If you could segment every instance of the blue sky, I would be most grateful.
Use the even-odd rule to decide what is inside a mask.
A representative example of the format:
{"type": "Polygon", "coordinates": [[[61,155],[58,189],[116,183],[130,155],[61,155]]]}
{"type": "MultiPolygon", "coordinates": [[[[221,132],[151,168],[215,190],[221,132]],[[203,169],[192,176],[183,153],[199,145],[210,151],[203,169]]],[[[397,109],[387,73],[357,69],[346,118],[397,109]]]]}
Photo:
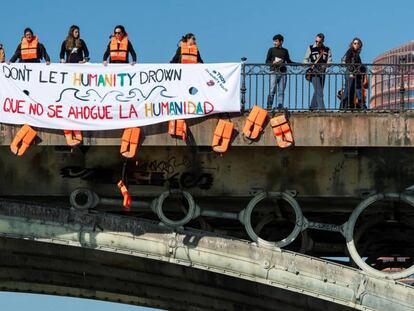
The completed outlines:
{"type": "MultiPolygon", "coordinates": [[[[353,37],[358,36],[363,40],[364,46],[362,56],[363,62],[370,62],[380,53],[414,39],[414,0],[388,1],[358,1],[352,0],[344,1],[250,0],[227,1],[223,0],[188,1],[178,0],[124,1],[63,1],[33,0],[31,1],[2,1],[0,15],[1,32],[0,40],[5,46],[7,58],[10,58],[21,38],[23,29],[28,26],[32,28],[46,47],[53,62],[57,62],[60,46],[67,33],[69,26],[73,24],[79,25],[81,29],[81,36],[86,42],[91,53],[91,62],[101,62],[103,53],[108,42],[108,37],[116,24],[124,24],[138,55],[138,62],[149,63],[164,63],[169,61],[175,52],[179,38],[187,32],[195,32],[201,54],[205,62],[238,62],[242,56],[248,57],[248,62],[263,63],[268,49],[272,44],[273,34],[282,33],[285,38],[284,46],[289,49],[292,60],[301,62],[308,45],[312,43],[316,34],[322,31],[326,37],[326,44],[332,48],[334,61],[339,62],[353,37]]],[[[88,300],[21,294],[2,293],[0,297],[0,310],[86,310],[140,310],[130,306],[116,305],[88,300]]]]}

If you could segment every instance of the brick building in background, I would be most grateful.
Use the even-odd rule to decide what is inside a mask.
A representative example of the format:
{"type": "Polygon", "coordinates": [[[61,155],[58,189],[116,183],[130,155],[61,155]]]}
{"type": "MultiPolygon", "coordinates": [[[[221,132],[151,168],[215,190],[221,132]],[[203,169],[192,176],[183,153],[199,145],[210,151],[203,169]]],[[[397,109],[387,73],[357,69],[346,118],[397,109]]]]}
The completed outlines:
{"type": "Polygon", "coordinates": [[[395,109],[414,108],[414,66],[406,66],[404,65],[414,64],[414,40],[390,50],[378,56],[374,59],[373,64],[378,66],[373,66],[372,70],[373,74],[371,84],[371,93],[370,108],[385,109],[395,109]],[[403,65],[401,66],[392,66],[394,65],[403,65]]]}

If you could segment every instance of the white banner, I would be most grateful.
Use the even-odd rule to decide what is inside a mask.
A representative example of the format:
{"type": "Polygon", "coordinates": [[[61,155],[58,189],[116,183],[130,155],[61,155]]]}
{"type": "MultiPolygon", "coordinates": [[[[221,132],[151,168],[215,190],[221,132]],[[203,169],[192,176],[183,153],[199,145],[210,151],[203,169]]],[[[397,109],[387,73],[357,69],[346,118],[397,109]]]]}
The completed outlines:
{"type": "Polygon", "coordinates": [[[143,126],[175,119],[183,119],[200,117],[216,113],[240,111],[240,63],[182,65],[178,64],[137,64],[133,66],[128,64],[104,66],[100,64],[52,64],[48,66],[44,64],[14,64],[8,65],[3,63],[0,78],[0,123],[19,124],[27,123],[37,127],[74,130],[104,130],[143,126]]]}

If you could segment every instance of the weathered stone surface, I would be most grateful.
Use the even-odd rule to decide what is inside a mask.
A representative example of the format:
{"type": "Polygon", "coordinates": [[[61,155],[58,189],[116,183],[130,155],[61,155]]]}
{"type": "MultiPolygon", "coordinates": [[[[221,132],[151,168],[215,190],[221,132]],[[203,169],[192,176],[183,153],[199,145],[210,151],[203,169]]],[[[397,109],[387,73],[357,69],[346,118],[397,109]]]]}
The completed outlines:
{"type": "Polygon", "coordinates": [[[173,230],[150,222],[112,215],[95,213],[91,214],[36,205],[1,201],[0,209],[0,289],[28,292],[37,292],[98,299],[177,310],[345,310],[412,310],[413,291],[411,287],[392,281],[369,276],[360,271],[323,260],[274,248],[264,248],[248,242],[193,230],[173,230]]]}
{"type": "MultiPolygon", "coordinates": [[[[321,113],[306,112],[292,113],[290,119],[294,134],[296,146],[331,147],[384,147],[388,146],[395,147],[409,147],[414,146],[414,134],[412,130],[414,123],[414,113],[410,111],[398,113],[384,113],[369,111],[363,112],[351,112],[335,113],[331,112],[321,113]]],[[[188,142],[200,146],[211,146],[214,130],[220,115],[216,115],[208,118],[187,120],[193,138],[188,142]]],[[[167,133],[168,123],[163,123],[143,127],[142,146],[179,146],[186,145],[182,140],[173,138],[167,133]]],[[[265,132],[258,141],[251,142],[243,137],[242,132],[245,116],[236,115],[231,117],[231,121],[235,123],[236,134],[232,146],[275,146],[275,140],[269,122],[265,128],[265,132]]],[[[84,132],[84,145],[119,145],[122,130],[113,130],[115,131],[84,132]]],[[[58,130],[39,129],[40,145],[51,145],[55,146],[66,145],[62,132],[58,130]]],[[[0,124],[0,145],[9,145],[19,126],[0,124]]],[[[228,118],[228,114],[220,116],[224,118],[228,118]]]]}

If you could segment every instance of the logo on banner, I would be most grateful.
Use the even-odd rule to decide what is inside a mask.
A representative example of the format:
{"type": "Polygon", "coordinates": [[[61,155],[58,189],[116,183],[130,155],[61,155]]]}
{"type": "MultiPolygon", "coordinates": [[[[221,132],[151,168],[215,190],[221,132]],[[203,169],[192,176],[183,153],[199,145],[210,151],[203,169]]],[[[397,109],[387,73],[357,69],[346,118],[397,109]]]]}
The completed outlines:
{"type": "Polygon", "coordinates": [[[223,76],[219,71],[215,70],[210,71],[209,69],[205,69],[206,71],[210,76],[214,80],[209,80],[207,83],[208,86],[213,86],[216,84],[220,86],[225,92],[228,92],[228,89],[224,86],[226,82],[226,81],[223,76]]]}

